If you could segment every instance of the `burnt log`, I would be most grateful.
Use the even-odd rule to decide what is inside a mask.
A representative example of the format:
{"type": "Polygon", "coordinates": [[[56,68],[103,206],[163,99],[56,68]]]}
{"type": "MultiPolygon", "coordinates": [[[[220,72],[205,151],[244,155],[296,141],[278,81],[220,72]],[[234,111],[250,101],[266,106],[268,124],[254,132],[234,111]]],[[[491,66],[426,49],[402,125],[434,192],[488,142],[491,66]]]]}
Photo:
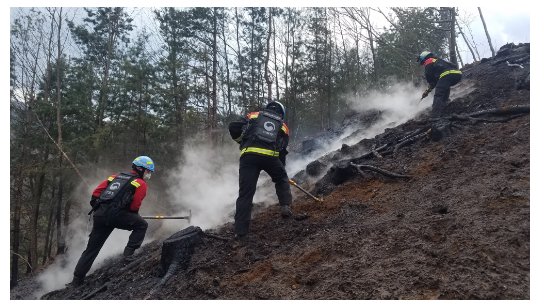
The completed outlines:
{"type": "Polygon", "coordinates": [[[399,149],[410,144],[419,139],[425,136],[430,133],[431,129],[428,129],[427,131],[403,140],[403,141],[397,144],[394,148],[393,152],[395,152],[399,149]]]}
{"type": "Polygon", "coordinates": [[[374,166],[368,165],[359,165],[352,163],[350,165],[356,168],[362,175],[364,174],[361,169],[365,169],[377,172],[392,178],[410,178],[413,176],[393,173],[379,168],[374,166]]]}
{"type": "Polygon", "coordinates": [[[160,264],[161,271],[165,274],[159,283],[153,287],[153,288],[144,299],[148,299],[160,290],[168,280],[176,274],[180,270],[186,270],[189,266],[190,262],[195,246],[201,242],[204,234],[200,227],[190,226],[172,235],[163,242],[160,264]]]}
{"type": "MultiPolygon", "coordinates": [[[[379,153],[385,149],[386,147],[390,145],[390,143],[388,143],[384,145],[371,151],[353,159],[349,160],[349,162],[357,163],[365,159],[366,159],[376,155],[375,154],[374,152],[379,153]]],[[[383,157],[383,154],[382,155],[383,157]]]]}
{"type": "Polygon", "coordinates": [[[467,116],[472,117],[474,117],[484,115],[510,115],[524,113],[530,113],[530,105],[515,105],[513,106],[509,106],[493,109],[485,110],[468,114],[467,116]]]}

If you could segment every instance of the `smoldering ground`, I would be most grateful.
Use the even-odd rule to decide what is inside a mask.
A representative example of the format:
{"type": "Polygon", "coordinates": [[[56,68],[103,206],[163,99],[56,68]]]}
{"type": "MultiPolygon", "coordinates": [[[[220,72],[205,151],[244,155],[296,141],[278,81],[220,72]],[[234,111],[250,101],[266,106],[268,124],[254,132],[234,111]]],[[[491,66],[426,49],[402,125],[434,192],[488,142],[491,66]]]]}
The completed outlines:
{"type": "MultiPolygon", "coordinates": [[[[180,156],[180,164],[175,168],[161,173],[167,178],[168,186],[164,191],[154,191],[152,179],[149,183],[148,194],[140,211],[140,215],[164,215],[165,210],[173,215],[187,216],[190,210],[192,217],[191,224],[206,230],[233,220],[236,199],[238,195],[238,168],[239,152],[238,145],[229,139],[220,146],[212,146],[210,142],[202,141],[208,139],[195,137],[186,144],[180,156]]],[[[382,111],[381,118],[368,128],[362,131],[349,126],[344,129],[342,135],[331,142],[322,144],[323,148],[316,152],[304,156],[295,154],[287,157],[287,172],[290,177],[306,167],[308,163],[341,148],[342,144],[350,145],[363,138],[371,138],[383,132],[385,128],[398,125],[420,114],[429,112],[433,94],[419,102],[423,90],[406,83],[399,83],[390,87],[386,93],[372,92],[363,98],[347,97],[353,109],[359,112],[373,109],[382,111]]],[[[47,268],[38,278],[43,286],[33,295],[38,298],[45,293],[62,287],[71,280],[75,265],[86,245],[93,220],[87,226],[90,194],[97,185],[111,174],[118,173],[118,169],[109,168],[96,171],[92,179],[87,178],[90,187],[80,188],[76,202],[81,205],[76,209],[78,217],[68,227],[67,243],[68,249],[65,255],[47,268]]],[[[89,274],[100,267],[108,257],[120,255],[128,239],[130,232],[116,229],[105,243],[89,274]]],[[[189,225],[186,220],[147,220],[150,226],[144,244],[151,241],[163,239],[189,225]]],[[[254,203],[262,203],[266,205],[277,204],[274,185],[266,173],[262,172],[254,199],[254,203]]],[[[468,93],[467,88],[461,82],[459,89],[452,88],[451,99],[468,93]]]]}

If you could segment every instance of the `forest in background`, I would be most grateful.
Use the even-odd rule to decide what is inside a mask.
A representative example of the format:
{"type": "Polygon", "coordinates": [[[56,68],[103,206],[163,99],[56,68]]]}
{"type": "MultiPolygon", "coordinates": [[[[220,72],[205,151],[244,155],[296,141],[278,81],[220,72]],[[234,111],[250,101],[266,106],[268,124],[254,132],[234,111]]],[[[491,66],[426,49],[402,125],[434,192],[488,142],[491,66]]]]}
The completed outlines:
{"type": "Polygon", "coordinates": [[[154,186],[166,186],[159,173],[181,163],[183,148],[196,137],[212,149],[231,141],[227,129],[229,122],[246,113],[260,110],[268,101],[279,100],[286,108],[286,121],[293,143],[333,127],[349,109],[349,99],[360,99],[372,91],[385,92],[400,80],[417,86],[423,84],[422,71],[415,59],[424,50],[430,50],[437,56],[463,67],[456,39],[463,39],[475,62],[481,59],[471,33],[471,25],[475,19],[449,7],[405,8],[266,8],[262,7],[244,8],[205,7],[191,8],[162,8],[151,10],[150,22],[137,24],[135,19],[143,9],[130,10],[121,7],[79,8],[48,8],[16,9],[10,28],[10,234],[11,283],[47,264],[52,258],[65,252],[68,225],[75,218],[71,209],[79,206],[73,196],[90,175],[101,169],[127,169],[134,158],[140,155],[150,155],[157,165],[154,186]],[[385,17],[389,26],[377,27],[371,17],[378,15],[385,17]],[[84,18],[76,18],[76,11],[83,11],[84,18]]]}

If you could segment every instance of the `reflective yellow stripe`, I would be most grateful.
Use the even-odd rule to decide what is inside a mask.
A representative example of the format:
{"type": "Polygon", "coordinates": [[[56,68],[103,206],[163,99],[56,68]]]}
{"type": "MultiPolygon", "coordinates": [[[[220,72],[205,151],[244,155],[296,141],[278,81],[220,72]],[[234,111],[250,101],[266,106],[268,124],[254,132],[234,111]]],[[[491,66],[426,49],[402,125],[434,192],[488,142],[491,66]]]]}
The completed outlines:
{"type": "Polygon", "coordinates": [[[242,140],[242,136],[241,134],[238,138],[234,139],[234,141],[239,142],[242,140]]]}
{"type": "Polygon", "coordinates": [[[260,148],[252,147],[246,147],[248,148],[244,148],[241,152],[241,155],[247,152],[252,152],[261,154],[269,156],[275,157],[279,156],[279,152],[277,152],[270,150],[260,148]]]}
{"type": "Polygon", "coordinates": [[[250,119],[257,118],[258,116],[258,114],[252,114],[251,116],[250,114],[250,119]]]}
{"type": "Polygon", "coordinates": [[[281,130],[283,130],[286,134],[287,132],[285,126],[282,126],[281,130]]]}
{"type": "Polygon", "coordinates": [[[112,181],[114,178],[115,177],[110,177],[109,176],[108,181],[112,181]]]}
{"type": "Polygon", "coordinates": [[[131,184],[138,188],[139,186],[140,188],[140,184],[135,181],[132,181],[131,184]]]}
{"type": "Polygon", "coordinates": [[[457,70],[448,70],[450,71],[445,71],[445,72],[441,74],[439,78],[440,78],[448,74],[453,73],[462,74],[461,71],[457,70]]]}

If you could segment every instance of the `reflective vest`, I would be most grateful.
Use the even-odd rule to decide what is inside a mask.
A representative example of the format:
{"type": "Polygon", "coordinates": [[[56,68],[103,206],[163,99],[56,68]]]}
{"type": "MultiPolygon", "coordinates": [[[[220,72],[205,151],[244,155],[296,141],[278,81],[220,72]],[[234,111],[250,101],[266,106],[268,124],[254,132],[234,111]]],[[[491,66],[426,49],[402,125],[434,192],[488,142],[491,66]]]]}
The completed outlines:
{"type": "Polygon", "coordinates": [[[249,121],[248,124],[243,127],[241,136],[236,140],[241,140],[240,146],[241,154],[256,154],[271,157],[279,157],[279,152],[282,146],[282,139],[283,135],[280,131],[288,135],[289,132],[287,126],[278,114],[269,110],[264,110],[260,112],[254,112],[247,115],[249,121]]]}
{"type": "Polygon", "coordinates": [[[440,74],[438,78],[439,79],[446,75],[454,73],[457,74],[461,74],[463,73],[459,70],[455,69],[450,69],[455,67],[456,66],[451,63],[441,59],[432,58],[428,58],[424,63],[425,68],[427,65],[431,63],[435,63],[435,68],[440,74]]]}

